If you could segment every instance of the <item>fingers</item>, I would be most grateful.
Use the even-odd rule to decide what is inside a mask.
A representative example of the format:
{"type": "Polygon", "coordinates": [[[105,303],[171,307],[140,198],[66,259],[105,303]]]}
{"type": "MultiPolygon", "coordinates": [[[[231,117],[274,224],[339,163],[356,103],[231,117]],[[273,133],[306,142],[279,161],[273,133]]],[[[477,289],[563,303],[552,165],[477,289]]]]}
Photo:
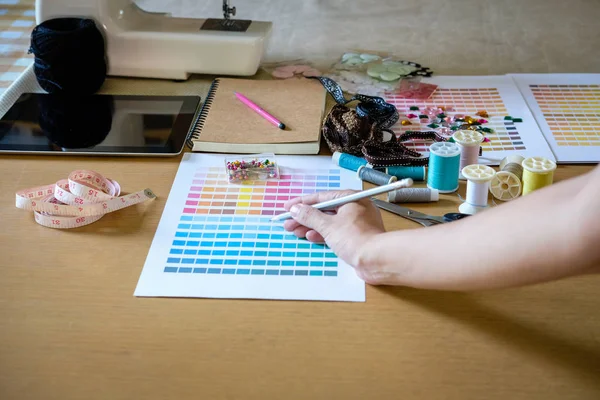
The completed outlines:
{"type": "MultiPolygon", "coordinates": [[[[284,221],[283,226],[284,229],[289,232],[292,232],[298,227],[302,225],[299,222],[294,219],[288,219],[284,221]]],[[[328,215],[335,215],[335,211],[324,210],[326,211],[321,211],[324,213],[328,215]]]]}
{"type": "Polygon", "coordinates": [[[305,238],[310,241],[316,243],[324,243],[325,241],[322,235],[315,231],[302,225],[297,221],[293,219],[288,220],[284,221],[284,229],[289,232],[291,232],[296,236],[300,238],[305,238]]]}
{"type": "Polygon", "coordinates": [[[291,207],[295,204],[297,204],[302,203],[303,199],[303,197],[298,197],[291,199],[284,203],[284,209],[289,212],[291,207]]]}
{"type": "Polygon", "coordinates": [[[306,231],[305,238],[311,242],[316,243],[324,243],[325,241],[324,237],[316,231],[312,230],[306,231]]]}
{"type": "Polygon", "coordinates": [[[299,238],[305,238],[307,234],[310,230],[311,229],[304,226],[299,226],[293,230],[294,235],[298,237],[299,238]]]}
{"type": "Polygon", "coordinates": [[[298,227],[302,225],[297,221],[293,219],[287,219],[289,220],[285,220],[283,226],[286,231],[291,232],[293,231],[298,227]]]}
{"type": "Polygon", "coordinates": [[[321,236],[325,237],[334,217],[323,212],[311,206],[303,204],[296,204],[289,208],[293,219],[303,226],[315,230],[321,234],[321,236]]]}
{"type": "Polygon", "coordinates": [[[295,204],[314,204],[330,200],[337,198],[346,196],[353,193],[355,193],[358,191],[350,190],[341,190],[337,191],[324,191],[311,194],[295,198],[288,201],[284,204],[285,211],[290,211],[291,207],[295,204]]]}
{"type": "Polygon", "coordinates": [[[299,238],[302,239],[306,238],[309,242],[318,243],[325,243],[325,238],[318,232],[309,228],[308,228],[293,220],[289,220],[284,223],[285,226],[288,222],[292,222],[286,226],[286,231],[291,232],[299,238]]]}
{"type": "Polygon", "coordinates": [[[305,238],[310,241],[316,243],[324,243],[324,237],[316,231],[306,227],[302,225],[298,222],[292,219],[284,221],[284,229],[289,232],[291,232],[296,236],[300,238],[305,238]]]}

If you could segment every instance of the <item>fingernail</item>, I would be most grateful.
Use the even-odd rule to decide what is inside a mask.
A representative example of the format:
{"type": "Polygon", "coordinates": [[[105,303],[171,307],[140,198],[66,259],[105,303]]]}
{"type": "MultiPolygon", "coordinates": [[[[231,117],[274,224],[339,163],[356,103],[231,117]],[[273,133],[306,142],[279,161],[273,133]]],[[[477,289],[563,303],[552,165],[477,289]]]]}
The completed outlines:
{"type": "Polygon", "coordinates": [[[297,216],[297,215],[299,211],[299,207],[298,205],[294,205],[290,208],[290,212],[292,216],[297,216]]]}

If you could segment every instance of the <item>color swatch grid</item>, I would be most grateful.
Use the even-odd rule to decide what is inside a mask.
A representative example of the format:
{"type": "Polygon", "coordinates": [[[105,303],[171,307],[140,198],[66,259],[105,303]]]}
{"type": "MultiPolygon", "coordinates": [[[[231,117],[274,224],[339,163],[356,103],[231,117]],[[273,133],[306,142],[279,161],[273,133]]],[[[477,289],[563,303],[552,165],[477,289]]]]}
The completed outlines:
{"type": "Polygon", "coordinates": [[[528,85],[534,96],[558,146],[600,146],[600,85],[528,85]]]}
{"type": "MultiPolygon", "coordinates": [[[[518,129],[518,124],[503,119],[509,114],[497,88],[447,88],[439,87],[433,95],[426,101],[422,101],[410,99],[405,99],[392,95],[387,95],[385,100],[397,107],[401,117],[411,113],[417,113],[427,107],[452,107],[452,111],[448,111],[444,114],[451,116],[458,114],[466,115],[477,118],[475,114],[479,111],[484,110],[489,114],[488,122],[485,126],[493,129],[495,133],[485,134],[491,141],[482,145],[483,151],[521,151],[526,149],[524,142],[518,129]],[[410,111],[411,106],[418,106],[420,111],[410,111]]],[[[427,123],[415,123],[403,126],[399,123],[394,126],[394,132],[398,135],[408,130],[416,130],[423,131],[432,130],[427,123]]],[[[427,152],[430,142],[415,140],[407,143],[408,147],[420,152],[427,152]]]]}
{"type": "Polygon", "coordinates": [[[546,140],[550,147],[557,162],[561,163],[572,162],[600,162],[600,74],[512,74],[509,75],[520,91],[546,140]]]}
{"type": "Polygon", "coordinates": [[[284,231],[282,224],[270,222],[270,217],[284,211],[283,204],[289,199],[318,191],[340,189],[340,169],[314,170],[296,170],[292,173],[282,173],[279,180],[265,181],[249,181],[242,185],[233,185],[227,182],[227,177],[223,168],[211,167],[198,169],[191,184],[164,270],[165,273],[258,275],[337,276],[337,256],[324,245],[301,241],[295,236],[284,231]]]}
{"type": "MultiPolygon", "coordinates": [[[[554,155],[515,81],[510,76],[500,75],[497,76],[438,76],[422,79],[423,82],[437,85],[437,89],[427,100],[407,99],[401,98],[397,95],[386,95],[385,98],[398,109],[401,120],[409,120],[411,125],[403,125],[399,122],[394,127],[396,136],[408,130],[421,131],[440,130],[428,126],[430,122],[421,123],[419,118],[407,118],[408,114],[422,115],[427,107],[434,108],[446,108],[445,115],[452,116],[460,115],[479,119],[478,111],[488,112],[487,123],[483,123],[483,127],[490,128],[494,131],[484,135],[490,140],[481,144],[483,153],[478,162],[489,165],[499,165],[503,158],[517,153],[524,157],[540,156],[555,160],[554,155]],[[519,118],[522,122],[515,122],[505,117],[519,118]],[[418,107],[418,110],[410,110],[410,107],[418,107]]],[[[412,140],[404,143],[407,147],[417,151],[426,156],[432,141],[424,140],[412,140]]]]}
{"type": "Polygon", "coordinates": [[[343,189],[360,190],[362,185],[355,172],[340,168],[327,156],[298,156],[280,155],[276,157],[280,175],[279,179],[263,181],[246,181],[242,184],[227,182],[224,159],[234,156],[224,154],[184,153],[134,294],[138,296],[277,299],[290,300],[365,301],[365,285],[353,269],[325,245],[310,242],[284,230],[282,222],[271,222],[272,216],[285,212],[284,203],[292,198],[321,191],[343,189]]]}

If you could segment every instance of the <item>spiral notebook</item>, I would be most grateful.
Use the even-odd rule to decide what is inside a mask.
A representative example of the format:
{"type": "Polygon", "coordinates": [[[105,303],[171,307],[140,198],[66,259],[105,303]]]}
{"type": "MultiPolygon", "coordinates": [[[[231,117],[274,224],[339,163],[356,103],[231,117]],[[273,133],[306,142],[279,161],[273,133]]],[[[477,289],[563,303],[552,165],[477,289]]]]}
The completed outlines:
{"type": "Polygon", "coordinates": [[[326,101],[326,92],[320,82],[311,79],[259,80],[231,78],[218,78],[213,81],[205,102],[200,111],[188,143],[192,151],[227,153],[249,153],[272,152],[278,154],[318,154],[320,147],[321,127],[326,101]],[[272,124],[236,98],[233,92],[239,92],[285,124],[287,129],[282,130],[272,124]]]}

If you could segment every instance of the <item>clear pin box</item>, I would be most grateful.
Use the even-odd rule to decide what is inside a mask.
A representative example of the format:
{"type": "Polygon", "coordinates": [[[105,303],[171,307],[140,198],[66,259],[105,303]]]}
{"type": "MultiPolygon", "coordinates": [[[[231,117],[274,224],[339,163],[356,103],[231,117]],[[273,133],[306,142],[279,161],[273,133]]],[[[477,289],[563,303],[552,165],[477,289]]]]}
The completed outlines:
{"type": "Polygon", "coordinates": [[[278,163],[273,153],[263,153],[239,156],[225,157],[225,167],[229,183],[251,183],[254,181],[259,181],[278,180],[280,177],[278,163]]]}

